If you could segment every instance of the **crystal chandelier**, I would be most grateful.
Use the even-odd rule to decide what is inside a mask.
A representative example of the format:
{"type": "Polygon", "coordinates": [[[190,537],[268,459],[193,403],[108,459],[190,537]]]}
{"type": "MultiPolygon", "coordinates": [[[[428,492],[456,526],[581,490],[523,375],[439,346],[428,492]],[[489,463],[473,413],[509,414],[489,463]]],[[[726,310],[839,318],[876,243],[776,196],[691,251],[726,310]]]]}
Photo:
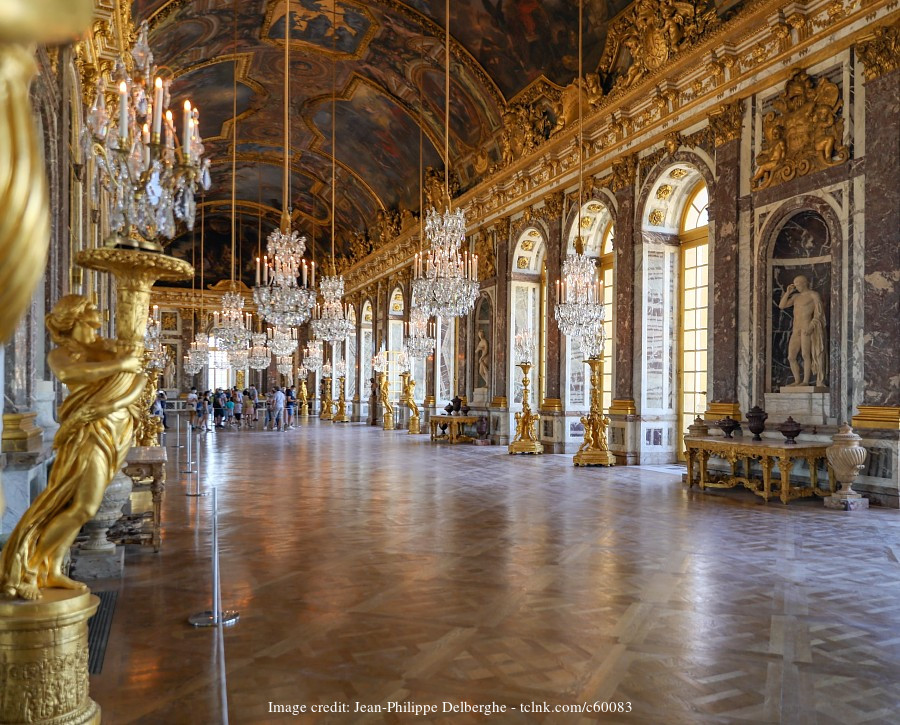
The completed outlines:
{"type": "Polygon", "coordinates": [[[406,345],[403,346],[397,356],[396,361],[399,372],[409,372],[411,368],[411,359],[406,345]]]}
{"type": "Polygon", "coordinates": [[[246,349],[251,337],[250,324],[250,313],[243,313],[244,299],[238,292],[230,291],[223,294],[222,310],[214,313],[214,322],[219,349],[229,352],[246,349]]]}
{"type": "Polygon", "coordinates": [[[415,255],[413,291],[418,303],[428,316],[439,316],[445,319],[466,315],[473,309],[479,288],[477,273],[477,256],[469,257],[467,251],[460,253],[460,247],[465,238],[465,220],[461,210],[451,211],[447,209],[442,215],[433,207],[428,213],[425,225],[425,233],[431,249],[421,255],[415,255]]]}
{"type": "Polygon", "coordinates": [[[227,351],[227,357],[229,366],[234,370],[244,370],[248,367],[250,351],[248,348],[244,347],[245,348],[227,351]]]}
{"type": "Polygon", "coordinates": [[[255,370],[262,370],[269,366],[271,357],[269,349],[267,345],[267,337],[265,333],[256,332],[251,335],[251,347],[249,352],[248,363],[249,367],[255,370]]]}
{"type": "Polygon", "coordinates": [[[379,373],[383,373],[387,371],[389,364],[389,358],[388,353],[384,350],[382,350],[372,358],[373,369],[379,373]]]}
{"type": "Polygon", "coordinates": [[[315,338],[320,340],[335,344],[343,341],[352,331],[352,323],[342,302],[344,291],[344,279],[342,275],[324,275],[320,283],[320,290],[323,297],[322,305],[316,307],[311,325],[315,338]]]}
{"type": "Polygon", "coordinates": [[[161,343],[160,339],[161,335],[161,330],[160,313],[158,305],[153,305],[150,315],[149,314],[144,339],[145,349],[149,354],[146,365],[148,371],[154,371],[158,373],[165,369],[167,360],[165,347],[161,343]]]}
{"type": "Polygon", "coordinates": [[[345,359],[339,359],[334,365],[334,373],[336,378],[342,378],[346,376],[347,368],[345,359]]]}
{"type": "Polygon", "coordinates": [[[554,313],[561,332],[566,336],[582,339],[592,335],[602,317],[602,290],[596,273],[595,260],[583,253],[580,242],[577,242],[576,253],[567,255],[562,266],[563,282],[557,281],[557,303],[554,313]]]}
{"type": "Polygon", "coordinates": [[[119,58],[114,72],[118,102],[118,112],[111,116],[106,107],[106,90],[103,78],[97,83],[95,99],[87,115],[81,142],[87,156],[95,158],[98,176],[88,184],[92,200],[96,204],[101,186],[110,194],[112,201],[108,223],[113,235],[105,242],[110,246],[137,246],[161,252],[157,237],[173,238],[176,233],[176,220],[184,222],[189,229],[193,228],[196,210],[195,193],[198,185],[205,190],[210,188],[209,159],[201,159],[204,149],[199,134],[199,112],[186,100],[183,109],[183,134],[178,145],[172,112],[168,109],[170,81],[155,75],[156,67],[147,40],[148,27],[146,20],[140,27],[136,43],[130,53],[135,75],[129,73],[124,59],[119,58]],[[130,237],[135,231],[143,240],[130,237]]]}
{"type": "Polygon", "coordinates": [[[190,376],[196,375],[202,371],[205,364],[189,353],[184,356],[183,367],[184,371],[190,376]]]}
{"type": "Polygon", "coordinates": [[[322,368],[323,362],[323,348],[321,340],[310,340],[307,344],[305,348],[303,359],[304,366],[313,372],[317,372],[322,368]]]}
{"type": "Polygon", "coordinates": [[[593,333],[581,339],[581,345],[582,351],[587,359],[593,359],[597,360],[602,359],[606,340],[606,333],[603,321],[605,318],[604,305],[601,306],[600,324],[594,329],[593,333]]]}
{"type": "Polygon", "coordinates": [[[413,307],[410,313],[406,346],[409,355],[414,358],[425,358],[434,351],[436,342],[433,329],[429,328],[428,315],[419,307],[413,307]]]}
{"type": "Polygon", "coordinates": [[[310,370],[302,363],[297,369],[297,376],[298,380],[305,380],[309,376],[310,370]]]}
{"type": "Polygon", "coordinates": [[[534,339],[532,331],[528,328],[516,334],[514,342],[514,350],[516,358],[516,364],[532,364],[534,353],[534,339]]]}
{"type": "Polygon", "coordinates": [[[325,363],[322,367],[322,375],[326,378],[330,378],[332,373],[332,367],[331,363],[325,363]]]}
{"type": "Polygon", "coordinates": [[[284,68],[284,158],[282,212],[280,228],[270,232],[267,241],[267,253],[260,274],[260,260],[257,258],[256,279],[254,297],[261,316],[271,324],[291,326],[302,324],[308,320],[316,300],[314,266],[311,275],[311,289],[307,284],[307,264],[302,258],[306,248],[306,239],[291,228],[289,208],[290,200],[290,125],[289,110],[290,86],[289,82],[290,60],[289,53],[290,45],[288,33],[291,26],[290,7],[288,4],[285,21],[284,68]]]}
{"type": "Polygon", "coordinates": [[[276,368],[279,373],[286,376],[290,376],[293,371],[293,355],[279,355],[276,359],[276,368]]]}
{"type": "Polygon", "coordinates": [[[277,326],[273,328],[269,328],[269,347],[274,355],[278,356],[291,355],[297,348],[298,344],[295,327],[285,328],[277,326]]]}

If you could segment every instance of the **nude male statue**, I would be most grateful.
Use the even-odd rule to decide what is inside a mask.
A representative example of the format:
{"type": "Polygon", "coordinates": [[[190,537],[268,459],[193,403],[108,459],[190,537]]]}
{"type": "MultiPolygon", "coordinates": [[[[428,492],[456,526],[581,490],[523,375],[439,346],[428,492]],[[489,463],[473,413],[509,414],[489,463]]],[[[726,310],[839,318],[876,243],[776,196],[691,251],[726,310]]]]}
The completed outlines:
{"type": "Polygon", "coordinates": [[[790,386],[811,385],[811,379],[815,375],[816,385],[827,386],[826,325],[824,307],[820,294],[810,288],[808,279],[800,274],[787,287],[779,303],[779,309],[794,308],[793,324],[788,347],[788,359],[794,379],[790,386]],[[798,353],[802,356],[803,362],[802,376],[798,357],[798,353]]]}

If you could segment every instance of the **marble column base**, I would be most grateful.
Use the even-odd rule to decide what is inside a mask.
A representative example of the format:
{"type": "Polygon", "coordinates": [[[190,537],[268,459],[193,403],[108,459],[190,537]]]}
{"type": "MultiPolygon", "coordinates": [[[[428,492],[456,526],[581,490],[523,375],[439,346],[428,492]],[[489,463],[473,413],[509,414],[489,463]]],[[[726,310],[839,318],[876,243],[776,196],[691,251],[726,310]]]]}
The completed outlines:
{"type": "Polygon", "coordinates": [[[507,408],[497,408],[489,407],[490,415],[489,437],[493,445],[497,445],[508,446],[512,438],[511,431],[514,430],[514,422],[511,428],[511,419],[513,416],[507,408]]]}
{"type": "Polygon", "coordinates": [[[124,569],[124,546],[117,546],[111,551],[76,550],[72,552],[71,576],[80,581],[89,581],[97,579],[118,578],[122,576],[124,569]]]}
{"type": "Polygon", "coordinates": [[[823,498],[825,508],[831,509],[852,511],[861,510],[865,510],[869,508],[869,500],[859,495],[851,496],[844,496],[837,494],[823,498]]]}
{"type": "Polygon", "coordinates": [[[765,393],[764,400],[765,409],[768,414],[768,424],[776,427],[789,416],[803,425],[826,425],[832,422],[831,418],[830,393],[809,391],[805,392],[797,392],[795,388],[793,392],[765,393]]]}

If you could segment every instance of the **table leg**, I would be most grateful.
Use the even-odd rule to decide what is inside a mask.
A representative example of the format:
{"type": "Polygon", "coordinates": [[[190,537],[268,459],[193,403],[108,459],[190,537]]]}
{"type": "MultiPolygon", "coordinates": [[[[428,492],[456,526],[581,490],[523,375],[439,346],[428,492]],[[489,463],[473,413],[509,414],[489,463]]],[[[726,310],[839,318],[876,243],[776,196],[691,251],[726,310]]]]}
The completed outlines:
{"type": "Polygon", "coordinates": [[[702,450],[698,452],[699,464],[699,487],[701,491],[705,490],[707,479],[707,463],[709,456],[709,452],[702,450]]]}
{"type": "Polygon", "coordinates": [[[781,456],[779,459],[779,465],[781,476],[781,492],[780,499],[783,504],[787,504],[789,500],[790,486],[790,476],[792,465],[792,459],[788,456],[781,456]]]}
{"type": "Polygon", "coordinates": [[[774,463],[773,459],[765,455],[760,458],[763,478],[763,498],[767,503],[771,496],[771,471],[774,463]]]}
{"type": "Polygon", "coordinates": [[[818,486],[817,457],[807,457],[807,461],[810,471],[810,480],[812,489],[814,494],[818,491],[818,486]]]}
{"type": "Polygon", "coordinates": [[[694,474],[693,470],[694,458],[694,453],[693,448],[687,447],[685,452],[687,465],[687,482],[690,490],[694,484],[694,474]]]}

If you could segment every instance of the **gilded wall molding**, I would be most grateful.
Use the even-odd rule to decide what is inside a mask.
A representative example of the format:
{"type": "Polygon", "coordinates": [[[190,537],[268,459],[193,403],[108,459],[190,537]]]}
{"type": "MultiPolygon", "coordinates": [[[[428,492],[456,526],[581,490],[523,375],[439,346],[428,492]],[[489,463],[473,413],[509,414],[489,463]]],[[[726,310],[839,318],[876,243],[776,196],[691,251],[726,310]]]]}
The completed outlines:
{"type": "Polygon", "coordinates": [[[744,105],[741,99],[729,104],[723,104],[715,111],[708,115],[708,122],[713,134],[714,146],[718,148],[726,143],[736,140],[740,137],[744,105]]]}
{"type": "Polygon", "coordinates": [[[864,65],[864,73],[867,81],[873,80],[900,67],[900,19],[895,23],[877,28],[872,35],[858,42],[856,46],[857,55],[864,65]]]}

